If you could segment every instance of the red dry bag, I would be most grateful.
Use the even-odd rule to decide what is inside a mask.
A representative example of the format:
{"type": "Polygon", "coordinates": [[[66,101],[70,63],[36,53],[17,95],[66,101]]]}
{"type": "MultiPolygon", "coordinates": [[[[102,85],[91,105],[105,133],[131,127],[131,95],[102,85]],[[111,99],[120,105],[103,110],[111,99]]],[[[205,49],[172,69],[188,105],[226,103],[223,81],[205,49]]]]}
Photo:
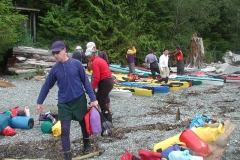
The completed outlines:
{"type": "Polygon", "coordinates": [[[188,147],[198,154],[203,157],[207,157],[207,155],[211,153],[210,149],[209,148],[208,143],[207,143],[197,136],[197,134],[196,134],[190,129],[186,129],[186,130],[182,132],[179,138],[180,141],[185,143],[187,147],[188,147]]]}
{"type": "Polygon", "coordinates": [[[88,111],[84,117],[86,128],[86,130],[89,135],[92,134],[91,126],[90,121],[90,114],[92,110],[92,106],[89,111],[88,111]]]}
{"type": "Polygon", "coordinates": [[[154,152],[146,150],[139,150],[138,153],[141,158],[141,160],[160,160],[162,156],[162,154],[157,152],[154,152]]]}

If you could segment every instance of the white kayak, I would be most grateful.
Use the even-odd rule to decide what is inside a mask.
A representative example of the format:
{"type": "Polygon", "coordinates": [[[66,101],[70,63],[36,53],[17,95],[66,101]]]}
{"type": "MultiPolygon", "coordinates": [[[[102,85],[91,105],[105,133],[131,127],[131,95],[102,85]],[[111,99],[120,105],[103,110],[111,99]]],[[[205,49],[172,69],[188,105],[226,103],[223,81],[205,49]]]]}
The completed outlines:
{"type": "Polygon", "coordinates": [[[127,98],[132,96],[132,92],[130,90],[126,90],[114,88],[114,90],[113,88],[109,94],[109,96],[119,97],[123,97],[127,98]]]}

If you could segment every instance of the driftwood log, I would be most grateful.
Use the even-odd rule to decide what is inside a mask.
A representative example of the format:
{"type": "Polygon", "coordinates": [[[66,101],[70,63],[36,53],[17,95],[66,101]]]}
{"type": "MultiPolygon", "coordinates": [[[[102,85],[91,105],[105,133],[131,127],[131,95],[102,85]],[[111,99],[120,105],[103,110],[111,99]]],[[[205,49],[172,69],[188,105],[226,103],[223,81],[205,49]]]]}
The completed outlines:
{"type": "MultiPolygon", "coordinates": [[[[227,146],[220,146],[213,142],[212,141],[209,145],[209,147],[212,152],[212,154],[206,158],[204,159],[207,160],[213,160],[222,159],[227,146]]],[[[225,132],[219,136],[219,139],[225,142],[229,141],[228,140],[235,130],[237,126],[237,125],[233,123],[229,120],[226,120],[224,123],[224,124],[226,128],[225,127],[225,132]]]]}
{"type": "Polygon", "coordinates": [[[240,63],[240,55],[238,54],[236,54],[230,51],[226,52],[226,53],[223,58],[222,58],[224,62],[229,64],[232,65],[239,65],[240,63]]]}
{"type": "Polygon", "coordinates": [[[8,71],[14,74],[33,73],[37,71],[37,67],[41,67],[45,71],[49,71],[52,66],[56,63],[54,58],[49,50],[45,50],[36,48],[20,46],[13,48],[13,57],[9,59],[8,60],[7,67],[8,65],[8,71]]]}
{"type": "Polygon", "coordinates": [[[200,69],[201,67],[205,56],[204,51],[203,41],[202,38],[198,37],[197,36],[196,32],[191,39],[190,50],[188,55],[187,60],[186,62],[189,67],[197,68],[200,69]]]}

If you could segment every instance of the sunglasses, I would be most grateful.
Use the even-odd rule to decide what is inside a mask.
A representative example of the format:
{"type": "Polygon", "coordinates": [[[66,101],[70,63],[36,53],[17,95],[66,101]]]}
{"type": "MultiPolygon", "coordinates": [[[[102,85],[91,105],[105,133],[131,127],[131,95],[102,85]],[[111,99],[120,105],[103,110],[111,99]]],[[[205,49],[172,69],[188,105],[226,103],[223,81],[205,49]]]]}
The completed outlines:
{"type": "Polygon", "coordinates": [[[54,54],[52,55],[58,54],[62,51],[55,51],[51,53],[54,54]]]}

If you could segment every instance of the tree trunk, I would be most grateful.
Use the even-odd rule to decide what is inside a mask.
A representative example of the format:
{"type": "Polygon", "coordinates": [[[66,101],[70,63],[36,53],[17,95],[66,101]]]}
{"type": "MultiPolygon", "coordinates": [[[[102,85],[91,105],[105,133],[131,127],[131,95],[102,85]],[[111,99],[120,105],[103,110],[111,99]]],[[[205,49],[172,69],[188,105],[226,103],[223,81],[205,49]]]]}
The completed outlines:
{"type": "Polygon", "coordinates": [[[200,69],[202,65],[204,57],[205,57],[204,50],[203,42],[202,38],[198,37],[197,36],[196,32],[191,39],[190,50],[188,55],[187,60],[186,62],[189,67],[197,68],[200,69]]]}

